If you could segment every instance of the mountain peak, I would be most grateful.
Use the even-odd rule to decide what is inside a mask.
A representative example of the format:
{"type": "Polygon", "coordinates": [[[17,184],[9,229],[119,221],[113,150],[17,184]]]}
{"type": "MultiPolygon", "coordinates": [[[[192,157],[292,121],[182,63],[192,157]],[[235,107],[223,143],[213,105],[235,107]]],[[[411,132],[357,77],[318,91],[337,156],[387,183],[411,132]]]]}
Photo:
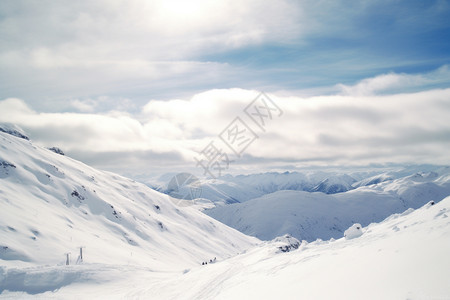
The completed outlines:
{"type": "Polygon", "coordinates": [[[18,126],[14,124],[6,123],[0,123],[0,132],[3,132],[22,139],[29,140],[29,138],[23,130],[18,126]]]}

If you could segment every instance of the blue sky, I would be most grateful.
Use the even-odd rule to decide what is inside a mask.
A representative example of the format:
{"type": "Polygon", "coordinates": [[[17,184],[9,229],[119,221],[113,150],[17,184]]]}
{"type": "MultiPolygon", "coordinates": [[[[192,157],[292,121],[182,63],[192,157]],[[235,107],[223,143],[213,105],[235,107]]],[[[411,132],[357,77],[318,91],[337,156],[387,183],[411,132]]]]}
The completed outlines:
{"type": "Polygon", "coordinates": [[[265,91],[286,105],[286,118],[271,132],[279,145],[290,145],[297,150],[288,149],[274,158],[271,151],[249,148],[248,162],[262,162],[294,165],[298,162],[310,161],[316,164],[344,164],[350,161],[356,164],[411,162],[442,163],[449,159],[442,151],[448,144],[446,121],[438,122],[417,129],[418,136],[436,136],[435,140],[414,137],[407,129],[416,126],[412,117],[440,120],[450,86],[450,0],[429,1],[376,0],[356,1],[325,0],[207,1],[156,0],[106,1],[0,1],[0,108],[0,121],[17,123],[33,134],[32,138],[42,144],[59,145],[74,157],[107,169],[122,170],[132,165],[137,173],[142,160],[163,166],[169,161],[175,166],[192,164],[192,156],[240,112],[242,105],[252,99],[257,91],[265,91]],[[330,108],[336,106],[335,113],[341,112],[338,122],[349,122],[375,132],[364,139],[356,129],[343,126],[344,134],[332,131],[322,123],[316,124],[316,129],[293,121],[301,114],[300,107],[307,109],[310,102],[319,103],[316,109],[326,115],[330,108]],[[281,129],[288,125],[312,131],[308,139],[286,136],[281,129]],[[332,139],[339,146],[354,140],[346,137],[360,137],[359,150],[327,148],[332,139]],[[380,114],[377,124],[369,124],[347,111],[362,111],[367,115],[380,114]],[[400,100],[410,111],[414,107],[421,110],[405,113],[400,106],[387,102],[409,93],[410,103],[400,100]],[[386,154],[371,153],[371,139],[386,143],[386,154]],[[419,145],[417,152],[404,150],[395,142],[405,138],[411,145],[419,145]],[[433,103],[433,110],[423,115],[422,101],[433,103]],[[392,125],[389,110],[405,123],[392,125]],[[396,132],[396,136],[385,136],[375,128],[396,132]],[[124,162],[122,167],[114,169],[120,157],[124,162]],[[384,103],[383,109],[372,105],[377,102],[384,103]],[[299,152],[300,143],[310,143],[299,152]],[[74,138],[84,137],[83,146],[74,138]],[[423,100],[425,94],[436,98],[423,100]],[[222,121],[215,127],[208,123],[222,121]]]}
{"type": "Polygon", "coordinates": [[[352,84],[363,78],[372,77],[387,72],[406,73],[419,73],[429,71],[448,63],[450,59],[450,27],[448,2],[426,1],[381,1],[360,10],[355,14],[349,14],[344,7],[339,11],[329,11],[320,19],[321,27],[287,43],[276,43],[247,47],[213,55],[207,56],[206,60],[225,62],[243,66],[251,72],[245,73],[251,81],[264,80],[263,84],[272,88],[299,89],[321,86],[331,86],[339,83],[352,84]],[[328,14],[343,14],[336,20],[327,20],[328,14]],[[441,5],[441,9],[436,8],[441,5]]]}
{"type": "Polygon", "coordinates": [[[354,84],[360,80],[386,73],[418,73],[432,71],[450,62],[450,1],[391,1],[267,1],[265,5],[254,1],[226,1],[224,7],[207,5],[205,1],[192,1],[188,8],[182,1],[168,1],[169,5],[163,5],[163,1],[103,1],[72,3],[45,1],[38,4],[25,1],[2,1],[0,8],[1,23],[0,98],[15,97],[23,98],[38,110],[71,110],[65,103],[72,99],[87,99],[105,96],[117,99],[130,99],[139,106],[152,99],[169,99],[175,97],[189,97],[195,93],[214,88],[231,88],[235,87],[268,91],[290,90],[294,91],[321,88],[325,90],[337,84],[354,84]],[[137,61],[144,63],[172,63],[175,67],[161,66],[160,77],[157,69],[140,74],[134,69],[126,70],[117,64],[127,65],[137,61]],[[156,13],[162,13],[161,20],[147,26],[143,24],[156,13]],[[222,20],[215,21],[208,18],[211,12],[220,14],[223,8],[222,20]],[[177,71],[169,70],[178,67],[183,70],[177,71]],[[143,14],[135,13],[142,7],[143,14]]]}

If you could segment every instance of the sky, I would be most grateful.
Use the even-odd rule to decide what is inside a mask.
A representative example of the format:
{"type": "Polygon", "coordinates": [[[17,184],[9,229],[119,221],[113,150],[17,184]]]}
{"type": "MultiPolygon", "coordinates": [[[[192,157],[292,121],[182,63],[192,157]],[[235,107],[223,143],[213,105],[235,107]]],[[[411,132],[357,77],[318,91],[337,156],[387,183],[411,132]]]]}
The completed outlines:
{"type": "Polygon", "coordinates": [[[5,0],[0,2],[0,121],[20,125],[35,143],[45,146],[59,146],[70,156],[93,166],[131,176],[187,170],[204,174],[205,149],[215,149],[227,167],[223,172],[260,172],[266,170],[293,170],[306,166],[354,166],[414,163],[448,164],[450,140],[450,1],[379,0],[355,1],[285,1],[281,0],[249,1],[38,1],[5,0]],[[241,139],[243,151],[236,151],[227,140],[238,126],[250,135],[241,139]],[[264,128],[257,124],[262,111],[266,114],[264,128]],[[260,116],[248,112],[259,103],[260,116]],[[265,100],[256,97],[262,92],[265,100]]]}

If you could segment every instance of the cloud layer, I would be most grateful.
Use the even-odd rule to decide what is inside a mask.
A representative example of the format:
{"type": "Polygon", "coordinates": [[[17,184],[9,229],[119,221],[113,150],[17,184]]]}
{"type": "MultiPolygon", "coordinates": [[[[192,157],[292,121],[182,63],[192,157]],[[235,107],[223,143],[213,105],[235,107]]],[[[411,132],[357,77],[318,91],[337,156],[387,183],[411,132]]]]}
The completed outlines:
{"type": "MultiPolygon", "coordinates": [[[[245,107],[260,93],[251,90],[237,89],[218,89],[196,94],[189,99],[176,99],[165,101],[151,100],[135,114],[113,111],[101,114],[83,113],[39,113],[31,109],[23,100],[11,98],[0,102],[0,121],[14,123],[24,128],[35,141],[46,146],[61,146],[69,155],[102,168],[135,174],[167,169],[195,169],[194,157],[212,141],[229,154],[236,168],[252,168],[256,171],[287,165],[300,167],[305,166],[364,165],[378,163],[426,163],[447,164],[450,159],[447,149],[450,145],[450,124],[447,119],[450,114],[450,89],[437,89],[409,93],[361,95],[359,86],[377,82],[377,78],[364,80],[346,91],[357,91],[353,94],[309,97],[285,97],[274,94],[268,95],[283,111],[283,115],[268,121],[266,131],[262,131],[244,112],[245,107]],[[243,157],[236,157],[217,136],[236,118],[240,117],[259,137],[245,151],[243,157]]],[[[391,74],[394,78],[407,75],[391,74]]]]}
{"type": "MultiPolygon", "coordinates": [[[[39,96],[49,99],[66,99],[104,95],[123,95],[140,99],[170,87],[187,88],[194,83],[213,84],[227,76],[231,67],[225,62],[210,61],[202,56],[249,46],[272,42],[287,42],[297,35],[300,29],[297,25],[300,14],[299,8],[288,1],[212,1],[197,0],[188,2],[179,0],[149,1],[142,0],[122,1],[42,1],[38,3],[19,1],[1,1],[0,34],[2,41],[0,48],[0,64],[3,95],[20,96],[35,100],[35,107],[46,107],[33,97],[39,96]]],[[[64,103],[54,101],[47,106],[58,105],[58,109],[65,109],[64,103]]]]}

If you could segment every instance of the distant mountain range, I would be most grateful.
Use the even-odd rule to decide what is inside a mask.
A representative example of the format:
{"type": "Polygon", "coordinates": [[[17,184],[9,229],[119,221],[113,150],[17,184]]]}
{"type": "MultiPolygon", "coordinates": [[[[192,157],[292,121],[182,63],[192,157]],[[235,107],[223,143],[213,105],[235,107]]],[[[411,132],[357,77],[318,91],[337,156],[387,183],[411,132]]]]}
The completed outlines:
{"type": "MultiPolygon", "coordinates": [[[[346,229],[356,222],[366,226],[373,222],[379,222],[393,213],[400,213],[409,208],[418,208],[430,201],[439,201],[450,194],[450,166],[415,165],[381,170],[352,172],[347,174],[333,172],[313,171],[306,173],[293,172],[277,173],[273,172],[267,173],[233,176],[228,175],[215,180],[201,180],[202,198],[196,201],[204,203],[211,201],[211,206],[206,206],[205,213],[218,220],[244,233],[265,240],[269,240],[287,233],[297,238],[312,241],[318,238],[325,239],[341,237],[346,229]]],[[[165,185],[161,182],[152,186],[165,193],[165,185]]]]}

